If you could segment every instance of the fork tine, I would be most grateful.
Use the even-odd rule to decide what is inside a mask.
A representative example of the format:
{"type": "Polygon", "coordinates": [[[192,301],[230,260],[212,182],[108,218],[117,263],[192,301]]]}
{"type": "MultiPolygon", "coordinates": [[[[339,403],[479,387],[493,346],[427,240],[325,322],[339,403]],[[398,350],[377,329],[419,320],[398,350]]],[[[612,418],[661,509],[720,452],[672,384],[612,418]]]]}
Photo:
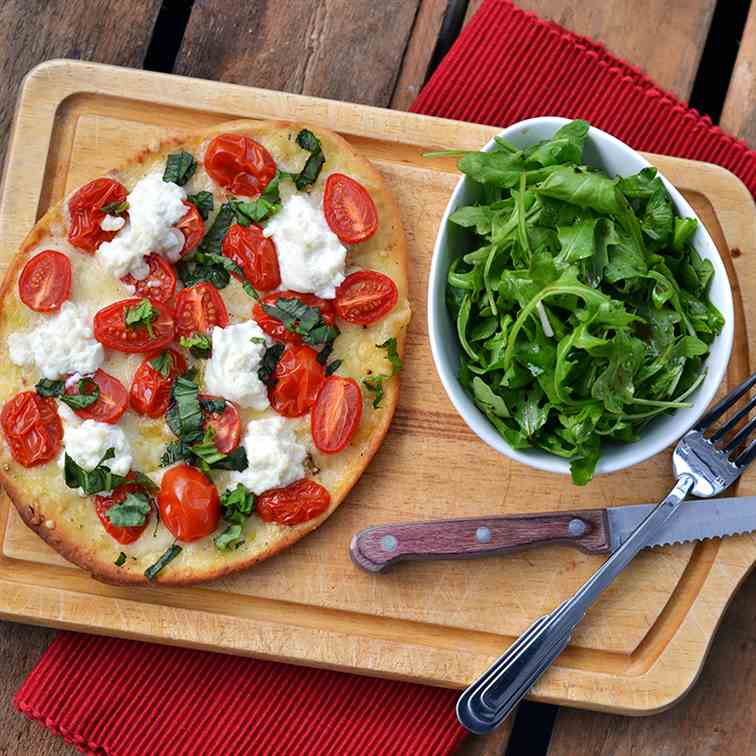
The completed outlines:
{"type": "Polygon", "coordinates": [[[734,451],[746,441],[756,427],[756,417],[747,424],[724,446],[723,451],[729,454],[734,451]]]}
{"type": "Polygon", "coordinates": [[[756,405],[756,397],[754,395],[745,407],[733,415],[731,419],[717,430],[711,437],[711,442],[715,443],[722,438],[725,434],[734,429],[743,418],[748,416],[751,411],[756,405]]]}
{"type": "Polygon", "coordinates": [[[746,449],[732,462],[738,467],[745,468],[753,461],[756,456],[756,439],[753,439],[746,449]]]}
{"type": "Polygon", "coordinates": [[[718,419],[749,390],[756,384],[756,373],[754,373],[719,402],[694,425],[694,429],[698,431],[705,431],[714,422],[718,419]]]}

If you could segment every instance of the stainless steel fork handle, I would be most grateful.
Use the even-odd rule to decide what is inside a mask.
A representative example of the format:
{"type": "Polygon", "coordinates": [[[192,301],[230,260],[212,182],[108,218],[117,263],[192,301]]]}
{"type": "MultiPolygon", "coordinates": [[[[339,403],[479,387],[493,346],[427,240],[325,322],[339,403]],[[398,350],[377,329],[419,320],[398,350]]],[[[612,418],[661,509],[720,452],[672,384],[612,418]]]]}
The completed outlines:
{"type": "Polygon", "coordinates": [[[462,725],[472,732],[481,734],[496,728],[510,713],[565,648],[575,627],[601,594],[644,547],[654,539],[669,518],[673,516],[695,482],[692,476],[683,474],[669,494],[654,508],[622,546],[597,570],[575,594],[552,612],[536,620],[494,664],[491,668],[462,693],[457,704],[457,716],[462,725]]]}

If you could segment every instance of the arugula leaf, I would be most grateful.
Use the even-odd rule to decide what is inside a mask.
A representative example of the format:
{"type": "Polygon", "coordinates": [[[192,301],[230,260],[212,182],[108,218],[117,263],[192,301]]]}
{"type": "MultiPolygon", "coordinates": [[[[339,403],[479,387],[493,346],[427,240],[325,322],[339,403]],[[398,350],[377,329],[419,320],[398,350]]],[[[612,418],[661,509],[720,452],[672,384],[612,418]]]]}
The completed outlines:
{"type": "Polygon", "coordinates": [[[258,370],[258,377],[264,384],[270,388],[274,387],[276,383],[274,376],[275,369],[280,358],[283,353],[285,346],[283,343],[277,342],[267,348],[261,360],[258,370]]]}
{"type": "Polygon", "coordinates": [[[210,357],[212,349],[211,341],[207,334],[199,333],[195,333],[188,337],[182,336],[179,342],[181,347],[188,349],[192,355],[197,358],[206,359],[210,357]]]}
{"type": "Polygon", "coordinates": [[[138,305],[126,308],[124,316],[126,327],[135,328],[145,326],[151,339],[154,335],[152,323],[159,315],[149,299],[143,297],[138,305]]]}
{"type": "Polygon", "coordinates": [[[214,208],[214,198],[211,192],[204,190],[192,195],[187,195],[186,199],[197,208],[202,219],[206,221],[214,208]]]}
{"type": "Polygon", "coordinates": [[[603,214],[615,214],[619,212],[619,208],[616,195],[617,180],[609,178],[603,174],[579,166],[563,166],[554,172],[539,186],[537,191],[541,194],[573,204],[583,208],[588,208],[603,214]]]}
{"type": "Polygon", "coordinates": [[[684,218],[676,217],[674,220],[674,226],[672,248],[677,252],[682,252],[696,230],[698,225],[696,219],[692,218],[684,218]]]}
{"type": "Polygon", "coordinates": [[[106,518],[110,521],[112,525],[120,527],[136,527],[144,525],[151,510],[151,505],[147,496],[142,493],[128,493],[122,502],[115,504],[108,509],[105,513],[106,518]]]}
{"type": "Polygon", "coordinates": [[[125,480],[124,476],[114,474],[105,463],[115,456],[115,450],[110,448],[92,471],[88,471],[80,466],[66,453],[64,459],[64,479],[67,486],[73,489],[80,488],[84,494],[89,495],[101,492],[112,491],[125,480]]]}
{"type": "Polygon", "coordinates": [[[129,208],[129,204],[127,200],[115,201],[100,207],[100,211],[107,215],[116,216],[123,216],[129,208]]]}
{"type": "Polygon", "coordinates": [[[197,164],[195,160],[191,154],[183,150],[168,155],[165,170],[162,178],[164,182],[171,182],[181,186],[187,183],[196,172],[197,164]]]}
{"type": "Polygon", "coordinates": [[[145,570],[144,575],[150,581],[154,580],[163,569],[181,553],[182,547],[174,543],[164,553],[156,562],[145,570]]]}

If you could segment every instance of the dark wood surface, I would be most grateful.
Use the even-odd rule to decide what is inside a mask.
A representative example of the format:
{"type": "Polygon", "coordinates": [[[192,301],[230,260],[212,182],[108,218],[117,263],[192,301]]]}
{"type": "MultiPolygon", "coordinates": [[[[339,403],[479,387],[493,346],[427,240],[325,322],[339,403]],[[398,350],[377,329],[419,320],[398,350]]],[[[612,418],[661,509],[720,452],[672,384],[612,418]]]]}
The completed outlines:
{"type": "MultiPolygon", "coordinates": [[[[255,0],[237,4],[222,0],[23,0],[0,2],[0,72],[4,84],[0,98],[0,159],[4,152],[18,88],[25,73],[38,62],[55,57],[72,57],[134,67],[145,66],[182,74],[407,110],[435,64],[483,0],[255,0]]],[[[700,91],[721,90],[723,127],[756,145],[756,1],[745,29],[727,27],[729,8],[748,0],[609,0],[601,2],[574,0],[515,0],[522,7],[602,42],[611,50],[644,70],[659,84],[683,98],[700,91]],[[731,47],[742,37],[734,69],[706,76],[706,38],[712,39],[715,25],[731,47]]],[[[639,719],[560,709],[551,735],[548,756],[651,754],[663,756],[756,753],[756,634],[756,575],[752,575],[737,595],[725,617],[699,681],[687,698],[667,713],[639,719]]],[[[0,755],[69,754],[76,751],[37,724],[31,723],[11,709],[11,697],[54,636],[53,631],[0,622],[0,755]]],[[[469,756],[545,753],[553,709],[526,703],[515,720],[488,738],[468,739],[460,751],[469,756]]]]}

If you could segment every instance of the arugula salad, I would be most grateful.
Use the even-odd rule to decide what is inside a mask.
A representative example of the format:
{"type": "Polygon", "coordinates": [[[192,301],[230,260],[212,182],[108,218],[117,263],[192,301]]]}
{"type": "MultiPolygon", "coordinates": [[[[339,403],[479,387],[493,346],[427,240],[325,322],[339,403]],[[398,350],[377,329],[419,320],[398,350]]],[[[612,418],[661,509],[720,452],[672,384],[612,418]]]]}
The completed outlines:
{"type": "Polygon", "coordinates": [[[706,377],[704,363],[711,344],[725,322],[706,294],[715,269],[710,261],[701,258],[690,242],[698,221],[677,216],[663,183],[650,166],[627,178],[612,177],[582,164],[583,147],[590,124],[578,119],[558,129],[553,138],[521,150],[498,138],[493,152],[445,153],[462,155],[458,166],[480,192],[480,204],[463,207],[450,216],[450,222],[473,233],[478,247],[454,260],[448,272],[447,306],[455,322],[462,351],[458,379],[506,442],[516,449],[537,447],[571,460],[572,481],[581,486],[591,480],[604,443],[629,443],[639,439],[644,427],[657,416],[689,405],[686,401],[706,377]]]}

